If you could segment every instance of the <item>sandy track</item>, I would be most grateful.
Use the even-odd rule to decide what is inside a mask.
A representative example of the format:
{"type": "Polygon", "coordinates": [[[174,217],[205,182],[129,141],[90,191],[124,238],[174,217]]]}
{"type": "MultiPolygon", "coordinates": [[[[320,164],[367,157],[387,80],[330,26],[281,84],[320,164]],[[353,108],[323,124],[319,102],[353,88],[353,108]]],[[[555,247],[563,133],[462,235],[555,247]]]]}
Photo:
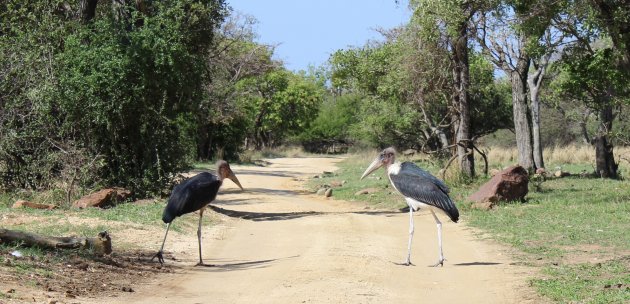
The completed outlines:
{"type": "Polygon", "coordinates": [[[173,253],[181,260],[177,264],[186,265],[179,274],[166,276],[157,281],[136,287],[136,292],[100,302],[125,303],[416,303],[536,303],[540,301],[527,286],[526,279],[530,273],[529,269],[513,264],[504,248],[490,242],[478,240],[470,229],[461,223],[457,224],[444,220],[444,250],[447,260],[443,268],[426,267],[437,260],[436,226],[428,213],[416,214],[416,230],[412,252],[412,260],[417,266],[406,267],[394,264],[404,261],[406,251],[408,214],[404,213],[366,209],[363,205],[325,199],[302,191],[299,179],[324,171],[332,171],[339,158],[286,158],[270,160],[272,164],[266,167],[232,167],[247,191],[241,192],[228,180],[213,205],[222,209],[224,224],[204,228],[204,261],[218,265],[210,268],[189,266],[196,262],[196,241],[193,235],[188,243],[172,241],[166,246],[183,246],[190,254],[173,253]]]}

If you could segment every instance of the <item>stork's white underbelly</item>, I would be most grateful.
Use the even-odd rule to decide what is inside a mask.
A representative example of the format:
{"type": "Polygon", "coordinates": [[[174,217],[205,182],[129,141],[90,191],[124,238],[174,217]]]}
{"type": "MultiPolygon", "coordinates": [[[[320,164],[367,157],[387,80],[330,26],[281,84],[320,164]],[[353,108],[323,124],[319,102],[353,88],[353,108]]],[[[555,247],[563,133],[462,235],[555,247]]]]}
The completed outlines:
{"type": "Polygon", "coordinates": [[[405,197],[405,199],[409,207],[416,211],[420,209],[426,209],[432,207],[432,206],[425,203],[420,202],[414,199],[407,197],[405,197]]]}

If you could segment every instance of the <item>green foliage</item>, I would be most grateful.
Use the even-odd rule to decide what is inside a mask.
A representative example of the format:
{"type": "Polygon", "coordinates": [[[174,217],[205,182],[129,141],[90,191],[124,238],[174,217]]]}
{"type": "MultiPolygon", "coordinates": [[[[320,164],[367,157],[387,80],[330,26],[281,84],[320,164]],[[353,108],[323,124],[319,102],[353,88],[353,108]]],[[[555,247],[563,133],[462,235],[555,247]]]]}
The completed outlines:
{"type": "MultiPolygon", "coordinates": [[[[416,26],[410,25],[400,34],[385,42],[367,45],[361,48],[352,48],[335,52],[330,58],[331,74],[331,83],[340,94],[351,94],[360,100],[355,111],[355,124],[349,125],[351,140],[356,141],[364,141],[380,147],[393,145],[403,149],[409,147],[418,148],[425,145],[432,149],[438,149],[446,144],[438,141],[436,130],[445,133],[446,139],[453,138],[452,129],[448,128],[451,117],[451,112],[452,76],[449,72],[449,63],[446,53],[446,46],[439,42],[430,42],[418,35],[416,26]]],[[[470,89],[473,129],[473,135],[487,134],[497,129],[511,126],[511,111],[509,101],[509,84],[495,81],[491,64],[481,56],[473,52],[470,65],[471,81],[470,89]]]]}
{"type": "Polygon", "coordinates": [[[305,131],[298,136],[299,140],[303,142],[329,141],[347,141],[351,135],[347,127],[357,122],[356,110],[359,105],[360,101],[359,97],[355,95],[344,95],[337,97],[328,97],[321,105],[317,116],[305,131]]]}
{"type": "Polygon", "coordinates": [[[138,22],[130,22],[126,15],[117,14],[110,3],[100,3],[95,18],[86,23],[64,15],[61,3],[31,2],[26,6],[12,2],[8,4],[2,29],[9,34],[2,36],[0,48],[11,56],[2,71],[3,79],[17,78],[17,83],[2,82],[2,132],[8,133],[0,145],[0,172],[4,172],[4,187],[38,187],[47,185],[31,181],[44,180],[50,182],[64,171],[69,171],[72,180],[87,167],[98,174],[80,182],[85,186],[97,178],[108,184],[128,187],[141,196],[159,191],[169,182],[172,174],[186,168],[194,156],[194,141],[190,139],[197,125],[192,114],[204,97],[204,84],[210,81],[206,57],[211,47],[215,29],[225,14],[223,0],[182,0],[153,2],[147,10],[141,11],[132,6],[125,7],[138,22]],[[67,158],[84,160],[69,167],[67,158]]]}
{"type": "Polygon", "coordinates": [[[237,84],[237,88],[241,91],[240,104],[246,109],[249,120],[252,126],[248,136],[257,150],[266,147],[275,147],[283,143],[288,137],[297,135],[310,125],[311,120],[315,118],[320,105],[323,99],[324,89],[323,84],[315,78],[305,75],[295,74],[283,69],[275,69],[259,77],[252,77],[245,79],[237,84]]]}
{"type": "Polygon", "coordinates": [[[597,49],[591,52],[578,48],[574,48],[571,52],[567,53],[559,65],[560,75],[556,79],[557,92],[574,99],[581,100],[594,109],[598,109],[603,105],[609,103],[614,96],[623,98],[627,93],[627,85],[628,79],[623,71],[616,69],[615,66],[619,59],[611,48],[607,48],[597,49]]]}
{"type": "Polygon", "coordinates": [[[494,70],[492,64],[480,54],[473,52],[470,56],[470,79],[471,119],[472,132],[475,136],[479,136],[491,133],[499,129],[504,129],[513,128],[511,101],[511,84],[504,79],[495,81],[494,74],[494,70]]]}

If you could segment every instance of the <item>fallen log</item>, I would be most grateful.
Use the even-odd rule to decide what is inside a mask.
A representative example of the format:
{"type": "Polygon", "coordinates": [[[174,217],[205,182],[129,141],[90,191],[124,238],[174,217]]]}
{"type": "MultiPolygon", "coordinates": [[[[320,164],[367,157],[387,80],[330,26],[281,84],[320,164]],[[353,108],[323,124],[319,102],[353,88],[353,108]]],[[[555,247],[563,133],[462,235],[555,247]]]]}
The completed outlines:
{"type": "Polygon", "coordinates": [[[100,232],[96,238],[66,237],[56,237],[40,235],[26,232],[4,229],[0,229],[0,243],[5,242],[10,242],[19,243],[25,246],[36,246],[44,248],[61,249],[92,249],[96,255],[110,254],[112,250],[111,238],[107,232],[107,231],[100,232]]]}

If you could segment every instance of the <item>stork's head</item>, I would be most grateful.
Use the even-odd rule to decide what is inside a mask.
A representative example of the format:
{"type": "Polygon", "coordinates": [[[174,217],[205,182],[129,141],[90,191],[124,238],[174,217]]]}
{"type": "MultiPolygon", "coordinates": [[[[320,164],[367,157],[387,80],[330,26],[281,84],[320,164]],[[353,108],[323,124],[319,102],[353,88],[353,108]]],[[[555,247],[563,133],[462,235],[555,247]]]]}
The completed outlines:
{"type": "Polygon", "coordinates": [[[385,149],[381,152],[379,154],[374,160],[368,167],[360,178],[362,179],[377,169],[383,166],[387,167],[394,163],[396,151],[393,147],[390,147],[385,149]]]}
{"type": "Polygon", "coordinates": [[[231,169],[229,165],[226,161],[222,160],[219,160],[216,165],[217,169],[217,173],[219,177],[222,181],[226,178],[232,180],[242,191],[243,189],[238,179],[231,169]]]}

